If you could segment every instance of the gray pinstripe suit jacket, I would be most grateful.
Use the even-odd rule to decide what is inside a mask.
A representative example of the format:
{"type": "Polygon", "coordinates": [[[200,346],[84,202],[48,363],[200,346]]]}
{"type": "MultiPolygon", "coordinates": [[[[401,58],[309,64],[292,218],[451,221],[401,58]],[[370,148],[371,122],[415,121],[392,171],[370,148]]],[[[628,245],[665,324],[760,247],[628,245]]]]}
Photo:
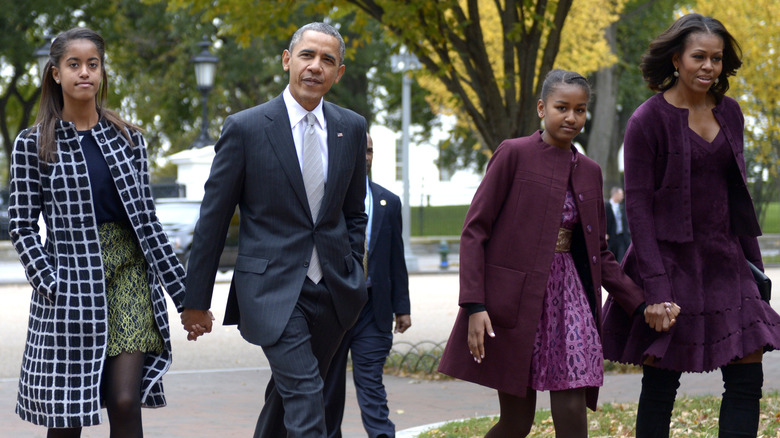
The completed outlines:
{"type": "Polygon", "coordinates": [[[334,302],[340,323],[345,331],[354,324],[367,298],[362,265],[366,216],[364,212],[366,128],[365,118],[325,101],[323,109],[327,122],[328,154],[328,176],[320,213],[316,224],[312,220],[284,101],[281,95],[266,103],[232,115],[226,119],[220,138],[215,146],[216,154],[207,183],[188,267],[185,307],[204,310],[210,308],[217,265],[232,213],[238,204],[240,213],[239,251],[231,287],[225,319],[226,324],[238,324],[243,338],[256,345],[269,345],[277,341],[292,312],[302,288],[313,245],[317,245],[325,282],[334,302]]]}
{"type": "MultiPolygon", "coordinates": [[[[57,163],[39,163],[36,133],[26,130],[17,137],[11,159],[10,235],[33,289],[27,341],[23,358],[16,411],[24,420],[49,427],[90,426],[102,422],[99,390],[107,340],[107,313],[104,276],[98,233],[86,164],[73,123],[58,121],[56,129],[57,163]],[[47,229],[47,241],[42,245],[37,222],[42,213],[47,229]]],[[[184,272],[156,216],[149,183],[147,156],[144,139],[138,131],[133,133],[134,147],[107,121],[101,120],[91,131],[103,153],[146,261],[155,319],[165,342],[165,348],[161,355],[149,354],[145,363],[142,387],[142,402],[149,406],[163,406],[165,402],[161,378],[171,364],[170,333],[163,284],[177,306],[182,302],[184,272]]]]}

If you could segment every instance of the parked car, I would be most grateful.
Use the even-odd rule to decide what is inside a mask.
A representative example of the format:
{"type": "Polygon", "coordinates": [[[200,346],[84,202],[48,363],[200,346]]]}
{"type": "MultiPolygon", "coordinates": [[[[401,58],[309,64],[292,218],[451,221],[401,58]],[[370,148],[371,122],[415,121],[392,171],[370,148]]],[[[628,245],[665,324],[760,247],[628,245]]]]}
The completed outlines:
{"type": "Polygon", "coordinates": [[[0,240],[10,240],[9,231],[9,218],[8,207],[0,202],[0,240]]]}
{"type": "Polygon", "coordinates": [[[10,240],[9,231],[9,222],[8,203],[6,198],[5,200],[4,192],[0,190],[0,240],[10,240]]]}
{"type": "MultiPolygon", "coordinates": [[[[198,220],[201,205],[200,201],[177,198],[161,198],[156,200],[156,207],[157,215],[180,261],[186,266],[190,255],[195,226],[198,220]]],[[[239,221],[238,210],[236,210],[230,224],[222,254],[219,263],[219,270],[223,272],[233,269],[238,255],[239,221]]]]}

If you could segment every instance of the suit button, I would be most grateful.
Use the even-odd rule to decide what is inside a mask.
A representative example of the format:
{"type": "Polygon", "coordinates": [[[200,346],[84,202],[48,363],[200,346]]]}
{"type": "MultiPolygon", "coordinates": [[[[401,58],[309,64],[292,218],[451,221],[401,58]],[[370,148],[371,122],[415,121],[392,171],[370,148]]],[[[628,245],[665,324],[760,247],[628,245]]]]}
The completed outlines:
{"type": "Polygon", "coordinates": [[[596,264],[597,262],[597,258],[596,256],[592,256],[592,260],[593,264],[596,264]]]}
{"type": "Polygon", "coordinates": [[[303,266],[306,268],[310,267],[309,266],[309,262],[307,261],[308,262],[304,262],[303,266]]]}
{"type": "Polygon", "coordinates": [[[582,194],[579,194],[578,197],[579,200],[582,201],[583,201],[584,198],[582,194]]]}
{"type": "Polygon", "coordinates": [[[591,225],[587,225],[587,228],[586,226],[588,233],[592,233],[592,227],[591,225]]]}

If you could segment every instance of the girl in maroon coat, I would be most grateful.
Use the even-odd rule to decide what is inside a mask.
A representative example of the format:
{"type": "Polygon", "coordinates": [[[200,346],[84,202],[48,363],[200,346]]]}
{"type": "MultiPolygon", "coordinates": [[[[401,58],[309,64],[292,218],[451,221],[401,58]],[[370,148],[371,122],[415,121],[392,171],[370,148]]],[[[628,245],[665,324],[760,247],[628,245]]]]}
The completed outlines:
{"type": "Polygon", "coordinates": [[[573,72],[554,70],[547,75],[537,107],[539,117],[545,120],[545,129],[527,137],[506,140],[496,149],[468,212],[461,239],[459,313],[439,369],[444,374],[497,389],[501,412],[500,421],[488,432],[487,437],[517,437],[529,434],[535,411],[536,391],[549,389],[556,435],[563,437],[587,437],[587,407],[595,409],[598,388],[603,382],[603,359],[600,335],[601,284],[614,294],[627,313],[644,312],[653,329],[667,330],[679,310],[669,302],[644,308],[642,291],[623,273],[608,248],[605,237],[606,225],[601,170],[596,163],[576,151],[571,142],[585,124],[590,88],[585,78],[573,72]]]}
{"type": "Polygon", "coordinates": [[[626,210],[633,241],[623,261],[626,273],[642,286],[648,304],[674,300],[683,308],[674,329],[662,335],[651,331],[608,301],[605,306],[604,351],[608,359],[643,365],[643,378],[636,425],[636,437],[667,437],[681,372],[706,372],[721,368],[725,388],[719,414],[719,437],[756,437],[763,381],[762,352],[769,348],[780,348],[780,317],[760,296],[745,258],[763,268],[757,237],[761,233],[747,186],[743,149],[744,118],[736,101],[724,95],[729,87],[729,79],[741,65],[739,46],[720,21],[697,14],[684,15],[651,43],[639,66],[650,88],[658,92],[639,107],[630,118],[625,133],[625,166],[626,210]]]}

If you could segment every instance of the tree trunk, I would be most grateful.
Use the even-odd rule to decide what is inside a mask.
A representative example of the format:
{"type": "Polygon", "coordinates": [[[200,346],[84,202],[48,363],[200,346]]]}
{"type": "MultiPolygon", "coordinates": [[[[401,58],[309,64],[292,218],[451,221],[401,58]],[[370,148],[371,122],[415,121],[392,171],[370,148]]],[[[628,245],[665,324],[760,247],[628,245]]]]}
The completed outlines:
{"type": "MultiPolygon", "coordinates": [[[[588,138],[587,151],[589,157],[593,159],[601,166],[604,179],[604,193],[607,198],[609,191],[613,186],[622,187],[622,176],[619,169],[618,160],[618,152],[622,144],[622,140],[619,136],[617,101],[618,85],[616,64],[600,70],[594,74],[595,90],[595,104],[592,111],[593,120],[588,138]]],[[[616,46],[616,23],[606,29],[606,38],[613,50],[616,46]]]]}

